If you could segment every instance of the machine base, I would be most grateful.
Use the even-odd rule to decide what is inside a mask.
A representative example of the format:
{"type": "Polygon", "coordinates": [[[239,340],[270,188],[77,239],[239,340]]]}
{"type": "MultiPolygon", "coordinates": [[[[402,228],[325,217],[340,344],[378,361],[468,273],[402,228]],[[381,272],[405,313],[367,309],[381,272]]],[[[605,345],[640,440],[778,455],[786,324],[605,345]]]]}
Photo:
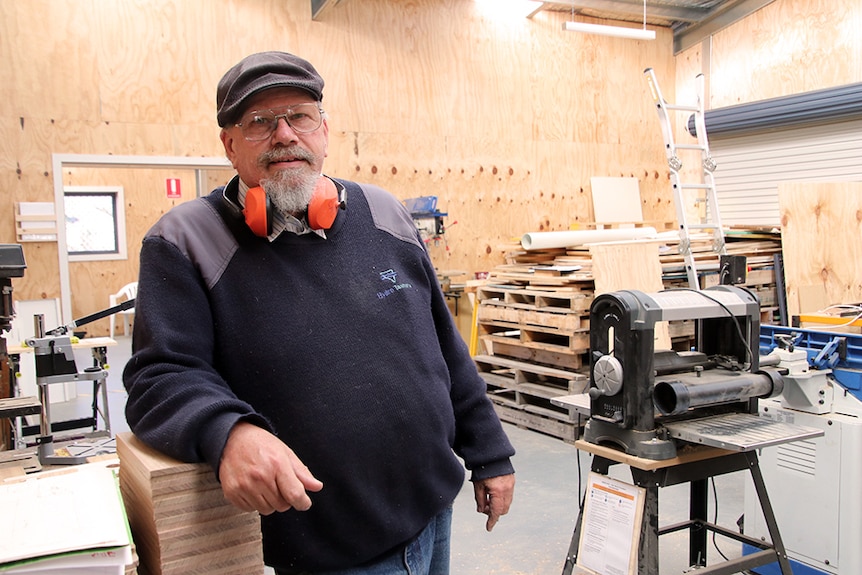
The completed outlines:
{"type": "Polygon", "coordinates": [[[592,417],[585,425],[584,438],[587,442],[599,445],[606,444],[614,444],[630,455],[647,459],[658,460],[673,459],[677,454],[675,441],[659,438],[656,430],[642,431],[621,428],[614,424],[599,420],[592,417]]]}

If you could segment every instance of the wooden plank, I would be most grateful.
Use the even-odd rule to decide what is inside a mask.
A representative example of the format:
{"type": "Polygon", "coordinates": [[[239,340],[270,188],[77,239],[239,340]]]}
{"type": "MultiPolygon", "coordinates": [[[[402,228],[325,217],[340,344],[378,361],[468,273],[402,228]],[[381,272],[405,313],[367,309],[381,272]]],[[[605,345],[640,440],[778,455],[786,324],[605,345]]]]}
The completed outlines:
{"type": "Polygon", "coordinates": [[[628,454],[612,446],[594,444],[582,439],[576,442],[576,447],[581,450],[625,464],[635,468],[650,471],[730,455],[738,452],[692,444],[678,449],[676,457],[664,460],[656,460],[643,458],[628,454]]]}
{"type": "Polygon", "coordinates": [[[506,357],[546,365],[550,365],[565,369],[577,370],[588,364],[586,357],[586,349],[581,351],[557,348],[553,349],[525,345],[520,342],[504,338],[497,338],[487,336],[480,338],[487,353],[495,356],[506,357]]]}
{"type": "MultiPolygon", "coordinates": [[[[495,389],[490,381],[486,381],[489,385],[488,394],[490,399],[497,405],[504,405],[512,409],[516,409],[535,414],[551,419],[568,423],[577,421],[578,417],[576,410],[552,402],[545,390],[540,391],[540,393],[527,393],[521,390],[515,391],[507,388],[495,389]]],[[[559,392],[552,397],[559,397],[559,392]]]]}
{"type": "Polygon", "coordinates": [[[23,397],[0,399],[0,418],[12,418],[21,416],[41,413],[41,404],[36,397],[29,396],[23,397]]]}
{"type": "Polygon", "coordinates": [[[563,422],[538,414],[527,412],[523,410],[495,403],[494,408],[501,420],[535,431],[554,436],[570,443],[575,441],[580,436],[580,422],[563,422]]]}
{"type": "Polygon", "coordinates": [[[481,304],[500,306],[532,310],[566,312],[588,312],[593,299],[592,295],[593,289],[591,284],[588,289],[583,289],[584,286],[568,286],[550,289],[528,289],[510,285],[488,285],[477,288],[477,298],[481,304]]]}
{"type": "Polygon", "coordinates": [[[490,272],[490,280],[517,282],[532,286],[566,286],[570,285],[574,282],[584,282],[592,280],[592,276],[587,274],[578,273],[574,273],[564,276],[551,276],[534,274],[528,271],[508,271],[496,268],[490,272]]]}
{"type": "Polygon", "coordinates": [[[695,329],[695,324],[694,320],[676,320],[667,322],[669,336],[672,340],[693,338],[695,329]]]}
{"type": "Polygon", "coordinates": [[[512,342],[519,342],[523,345],[549,350],[570,350],[576,352],[583,352],[589,349],[589,335],[586,331],[572,332],[545,328],[538,326],[528,326],[520,325],[516,327],[509,323],[497,322],[484,322],[479,324],[480,334],[480,339],[487,339],[491,341],[512,342]]]}
{"type": "Polygon", "coordinates": [[[496,367],[502,367],[515,370],[520,370],[531,371],[537,374],[560,379],[583,379],[581,375],[576,373],[555,368],[539,365],[532,363],[517,361],[502,357],[487,355],[480,355],[473,358],[475,362],[496,367]]]}
{"type": "MultiPolygon", "coordinates": [[[[752,286],[757,286],[770,285],[774,287],[775,281],[775,269],[750,270],[746,275],[746,281],[742,285],[747,287],[752,286]]],[[[718,273],[714,274],[707,274],[702,277],[702,287],[710,287],[720,284],[718,273]]]]}
{"type": "Polygon", "coordinates": [[[595,283],[595,295],[623,289],[636,289],[649,293],[659,291],[663,288],[658,246],[655,242],[629,242],[608,245],[598,244],[590,245],[590,253],[593,260],[593,272],[595,283]]]}
{"type": "Polygon", "coordinates": [[[480,355],[473,358],[481,374],[489,373],[497,376],[494,384],[549,399],[564,392],[568,394],[583,392],[588,384],[588,377],[582,374],[527,362],[519,361],[504,357],[487,355],[480,355]],[[502,384],[499,379],[501,377],[509,379],[508,383],[502,384]],[[549,390],[552,395],[548,395],[549,390]]]}
{"type": "MultiPolygon", "coordinates": [[[[596,244],[589,247],[593,260],[593,270],[596,288],[596,295],[626,289],[633,289],[651,293],[663,290],[662,271],[659,256],[658,244],[653,242],[630,242],[607,245],[596,244]]],[[[655,349],[671,349],[671,339],[668,332],[667,322],[659,322],[655,329],[655,349]]]]}
{"type": "Polygon", "coordinates": [[[578,315],[567,313],[546,312],[522,309],[516,309],[487,305],[480,305],[477,316],[479,322],[510,323],[515,327],[522,326],[538,326],[572,332],[589,328],[589,315],[578,315]]]}

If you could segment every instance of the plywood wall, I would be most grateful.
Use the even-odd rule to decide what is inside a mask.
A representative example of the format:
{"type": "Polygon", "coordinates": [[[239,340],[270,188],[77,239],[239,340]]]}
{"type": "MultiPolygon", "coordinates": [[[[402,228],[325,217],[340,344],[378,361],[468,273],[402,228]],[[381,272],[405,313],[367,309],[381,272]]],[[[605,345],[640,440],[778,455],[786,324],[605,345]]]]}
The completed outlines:
{"type": "MultiPolygon", "coordinates": [[[[669,100],[687,89],[680,72],[704,67],[696,51],[673,57],[671,31],[659,28],[656,42],[645,42],[568,33],[560,29],[566,13],[543,12],[530,20],[469,0],[350,0],[328,9],[320,21],[311,21],[309,0],[37,0],[0,2],[0,242],[14,242],[14,201],[53,201],[51,155],[56,153],[222,157],[214,116],[215,84],[227,68],[251,51],[275,49],[293,51],[313,61],[327,81],[323,103],[330,117],[328,174],[381,185],[401,198],[436,194],[439,208],[448,213],[446,240],[428,245],[438,268],[484,271],[502,262],[501,245],[530,231],[558,230],[593,219],[589,183],[590,176],[633,176],[640,180],[645,220],[675,219],[658,122],[642,71],[654,67],[669,100]]],[[[740,69],[717,93],[715,78],[710,83],[711,104],[764,97],[775,92],[794,91],[859,80],[859,39],[844,31],[826,43],[827,32],[812,32],[810,18],[820,27],[852,31],[860,29],[855,0],[830,0],[829,17],[823,0],[776,0],[761,12],[715,37],[711,59],[713,74],[740,69]],[[788,33],[819,56],[814,60],[771,48],[780,33],[788,33]]],[[[133,251],[143,231],[165,210],[164,177],[183,177],[183,189],[192,189],[186,174],[86,174],[82,171],[63,175],[66,184],[122,185],[133,205],[127,206],[129,245],[133,251]]],[[[123,264],[77,264],[71,269],[75,317],[100,309],[111,291],[136,275],[136,256],[123,264]]],[[[14,285],[18,299],[60,297],[55,244],[26,244],[27,274],[14,285]]]]}
{"type": "MultiPolygon", "coordinates": [[[[705,76],[705,108],[713,109],[843,85],[862,81],[862,3],[858,0],[774,0],[762,9],[716,34],[704,42],[681,53],[676,57],[676,93],[679,102],[696,102],[695,78],[699,73],[705,76]]],[[[691,193],[687,204],[689,213],[697,213],[703,208],[692,201],[696,194],[691,193]]],[[[688,136],[680,131],[680,138],[688,136]]]]}
{"type": "Polygon", "coordinates": [[[679,54],[676,59],[677,93],[683,95],[693,95],[693,79],[696,73],[705,72],[708,77],[708,108],[717,108],[838,86],[862,81],[862,3],[857,0],[775,0],[763,8],[735,24],[714,34],[705,52],[701,44],[679,54]]]}
{"type": "Polygon", "coordinates": [[[857,304],[862,301],[862,183],[799,183],[778,185],[789,315],[822,311],[827,306],[839,304],[857,304]]]}

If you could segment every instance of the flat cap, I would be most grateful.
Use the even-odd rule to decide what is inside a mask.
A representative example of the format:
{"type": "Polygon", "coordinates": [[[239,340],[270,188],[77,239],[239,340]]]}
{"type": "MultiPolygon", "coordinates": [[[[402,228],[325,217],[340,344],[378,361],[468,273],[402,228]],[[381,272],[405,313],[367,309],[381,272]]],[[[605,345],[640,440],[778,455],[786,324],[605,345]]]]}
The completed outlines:
{"type": "Polygon", "coordinates": [[[250,96],[263,90],[279,87],[291,87],[305,90],[314,97],[316,101],[321,101],[324,81],[314,67],[307,61],[290,53],[274,51],[253,54],[246,57],[227,71],[220,81],[217,88],[217,121],[221,128],[238,119],[241,114],[244,101],[250,96]]]}

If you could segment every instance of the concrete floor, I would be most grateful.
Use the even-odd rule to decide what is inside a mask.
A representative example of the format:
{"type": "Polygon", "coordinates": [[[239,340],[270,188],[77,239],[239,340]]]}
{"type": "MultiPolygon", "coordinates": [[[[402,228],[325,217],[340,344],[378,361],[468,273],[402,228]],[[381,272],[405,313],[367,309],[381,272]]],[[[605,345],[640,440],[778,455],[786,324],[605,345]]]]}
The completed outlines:
{"type": "MultiPolygon", "coordinates": [[[[507,432],[517,451],[514,461],[516,468],[516,493],[512,508],[491,533],[484,531],[484,516],[476,513],[471,484],[467,483],[455,503],[452,539],[452,575],[549,575],[561,573],[577,517],[579,501],[591,462],[591,456],[556,438],[504,423],[507,432]]],[[[128,430],[123,413],[126,397],[121,381],[122,368],[130,354],[130,337],[116,336],[118,345],[108,348],[109,372],[108,393],[113,434],[128,430]]],[[[732,529],[743,511],[745,486],[750,480],[747,474],[738,472],[714,478],[719,510],[718,524],[732,529]]],[[[688,543],[685,534],[664,535],[660,542],[661,575],[673,575],[688,572],[688,543]]],[[[680,485],[660,490],[660,523],[664,525],[686,520],[688,512],[688,486],[680,485]]],[[[52,408],[52,418],[56,421],[87,415],[93,399],[90,383],[80,383],[76,400],[55,404],[52,408]]],[[[719,537],[718,543],[725,556],[732,558],[740,555],[739,544],[719,537]]],[[[611,476],[630,482],[629,468],[618,464],[611,469],[611,476]]],[[[710,545],[710,564],[721,559],[710,545]]],[[[715,507],[710,484],[710,517],[712,521],[715,507]]]]}

